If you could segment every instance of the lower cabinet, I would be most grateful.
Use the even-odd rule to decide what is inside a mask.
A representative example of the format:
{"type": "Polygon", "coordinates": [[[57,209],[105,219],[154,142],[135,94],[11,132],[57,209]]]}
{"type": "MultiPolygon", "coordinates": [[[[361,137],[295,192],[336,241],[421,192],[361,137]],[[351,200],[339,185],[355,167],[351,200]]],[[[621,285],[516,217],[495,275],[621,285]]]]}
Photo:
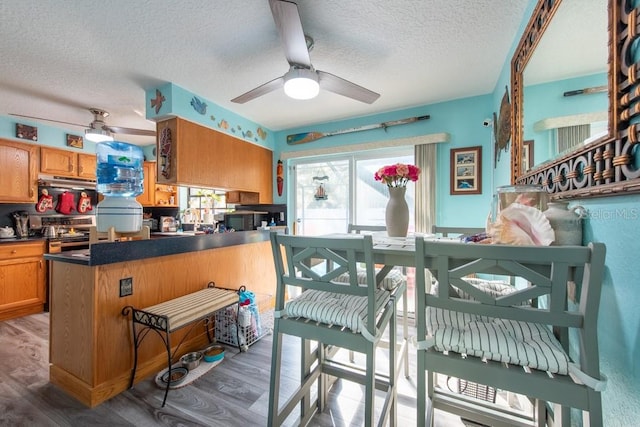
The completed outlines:
{"type": "Polygon", "coordinates": [[[6,243],[0,244],[0,321],[31,314],[43,312],[46,298],[46,267],[43,259],[44,251],[44,241],[34,242],[6,243]]]}

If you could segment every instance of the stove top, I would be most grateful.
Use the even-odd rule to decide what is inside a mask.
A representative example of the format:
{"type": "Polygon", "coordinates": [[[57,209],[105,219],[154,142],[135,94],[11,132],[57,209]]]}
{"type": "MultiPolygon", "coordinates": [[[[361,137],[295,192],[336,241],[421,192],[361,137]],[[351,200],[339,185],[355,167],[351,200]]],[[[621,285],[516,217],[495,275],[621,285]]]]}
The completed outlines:
{"type": "Polygon", "coordinates": [[[65,233],[72,229],[76,231],[82,230],[88,232],[91,227],[96,225],[95,215],[52,215],[48,216],[40,215],[33,215],[29,217],[30,228],[33,230],[41,230],[46,227],[53,226],[57,228],[60,235],[60,232],[65,233]]]}

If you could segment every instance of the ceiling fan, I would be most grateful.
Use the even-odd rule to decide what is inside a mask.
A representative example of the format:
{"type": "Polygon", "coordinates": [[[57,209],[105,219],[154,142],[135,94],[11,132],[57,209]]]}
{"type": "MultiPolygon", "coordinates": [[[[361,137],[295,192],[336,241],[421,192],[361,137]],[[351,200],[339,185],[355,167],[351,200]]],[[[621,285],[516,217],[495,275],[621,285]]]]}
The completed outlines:
{"type": "Polygon", "coordinates": [[[10,115],[38,120],[60,123],[85,128],[85,137],[89,140],[94,142],[113,141],[112,134],[123,134],[145,136],[156,136],[155,130],[147,130],[113,126],[107,125],[106,118],[110,115],[106,111],[96,108],[88,108],[94,117],[93,121],[88,125],[73,123],[51,119],[30,116],[12,113],[10,115]]]}
{"type": "Polygon", "coordinates": [[[286,94],[294,99],[310,99],[316,96],[321,88],[355,100],[370,104],[379,98],[379,94],[356,84],[324,71],[316,70],[310,62],[309,50],[313,45],[313,39],[304,34],[298,10],[297,4],[293,2],[284,0],[269,0],[271,11],[285,51],[285,55],[290,67],[288,72],[231,100],[231,102],[242,104],[273,91],[283,87],[286,94]]]}

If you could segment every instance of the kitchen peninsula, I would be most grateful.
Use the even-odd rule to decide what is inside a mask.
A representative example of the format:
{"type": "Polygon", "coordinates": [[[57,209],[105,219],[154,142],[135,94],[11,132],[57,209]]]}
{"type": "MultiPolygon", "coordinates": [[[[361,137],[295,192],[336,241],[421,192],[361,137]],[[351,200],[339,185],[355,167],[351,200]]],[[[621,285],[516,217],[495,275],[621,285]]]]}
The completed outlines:
{"type": "MultiPolygon", "coordinates": [[[[50,381],[89,407],[93,407],[127,389],[133,363],[131,319],[121,314],[124,306],[146,307],[203,289],[213,280],[218,287],[236,289],[243,285],[249,290],[262,295],[273,295],[276,282],[268,231],[249,231],[243,232],[177,237],[165,237],[146,240],[92,244],[89,250],[44,255],[51,263],[50,347],[50,381]]],[[[166,367],[166,350],[160,338],[153,334],[140,345],[136,381],[140,381],[166,367]]],[[[207,344],[206,329],[198,324],[193,329],[187,328],[172,333],[171,340],[174,345],[184,339],[179,354],[203,348],[207,344]]]]}

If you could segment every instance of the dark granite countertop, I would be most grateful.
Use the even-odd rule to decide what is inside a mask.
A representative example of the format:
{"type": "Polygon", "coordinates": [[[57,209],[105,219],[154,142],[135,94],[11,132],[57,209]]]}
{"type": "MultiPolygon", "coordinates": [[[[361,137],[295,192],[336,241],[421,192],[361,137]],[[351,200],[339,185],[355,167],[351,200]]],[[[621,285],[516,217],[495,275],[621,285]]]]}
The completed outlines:
{"type": "Polygon", "coordinates": [[[36,242],[44,242],[48,241],[48,239],[41,236],[23,237],[25,238],[15,237],[16,236],[9,238],[0,238],[0,244],[15,243],[36,242]]]}
{"type": "Polygon", "coordinates": [[[139,240],[123,242],[108,242],[94,244],[87,250],[68,251],[56,254],[45,254],[44,259],[54,261],[94,266],[171,255],[225,247],[267,241],[269,240],[269,231],[248,231],[230,233],[197,235],[191,236],[160,237],[147,240],[139,240]]]}

